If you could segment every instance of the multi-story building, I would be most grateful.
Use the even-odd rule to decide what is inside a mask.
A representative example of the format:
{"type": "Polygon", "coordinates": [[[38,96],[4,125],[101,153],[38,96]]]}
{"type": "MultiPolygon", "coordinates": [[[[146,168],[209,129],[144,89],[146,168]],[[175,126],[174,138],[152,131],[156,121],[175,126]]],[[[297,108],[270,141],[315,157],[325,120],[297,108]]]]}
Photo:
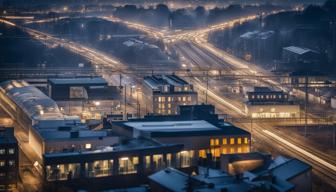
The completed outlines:
{"type": "Polygon", "coordinates": [[[101,77],[77,77],[73,78],[54,78],[48,79],[48,93],[51,98],[56,101],[62,113],[73,115],[77,115],[84,119],[101,119],[102,114],[109,114],[114,112],[120,110],[120,106],[121,92],[120,87],[116,86],[109,86],[106,80],[101,77]]]}
{"type": "Polygon", "coordinates": [[[255,87],[253,92],[247,92],[247,101],[245,106],[245,110],[246,114],[252,118],[298,118],[300,115],[300,106],[295,104],[289,100],[289,95],[282,91],[275,91],[267,87],[255,87]]]}
{"type": "Polygon", "coordinates": [[[11,128],[0,127],[0,191],[12,191],[16,189],[17,188],[19,164],[19,157],[18,144],[16,139],[14,136],[14,130],[15,129],[11,128]]]}
{"type": "Polygon", "coordinates": [[[145,92],[148,97],[152,102],[152,109],[154,114],[162,114],[164,115],[177,114],[179,109],[179,105],[194,105],[198,103],[197,92],[193,90],[193,85],[189,83],[175,75],[155,75],[151,76],[144,77],[145,87],[147,90],[145,92]]]}
{"type": "Polygon", "coordinates": [[[246,153],[250,151],[251,136],[248,132],[223,121],[215,114],[213,106],[209,105],[198,105],[194,106],[181,106],[180,113],[179,115],[156,115],[147,116],[142,119],[135,119],[125,122],[112,122],[108,128],[112,130],[112,132],[132,138],[143,137],[153,139],[161,143],[172,144],[184,144],[184,151],[181,155],[186,157],[187,161],[183,162],[185,167],[198,165],[197,163],[206,159],[208,153],[215,161],[219,160],[220,154],[246,153]]]}

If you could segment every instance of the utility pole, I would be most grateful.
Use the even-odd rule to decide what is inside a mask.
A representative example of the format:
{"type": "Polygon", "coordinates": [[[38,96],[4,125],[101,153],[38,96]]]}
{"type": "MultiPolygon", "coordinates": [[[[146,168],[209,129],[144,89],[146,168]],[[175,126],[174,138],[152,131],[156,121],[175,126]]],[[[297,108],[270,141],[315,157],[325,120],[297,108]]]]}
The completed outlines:
{"type": "Polygon", "coordinates": [[[206,76],[206,94],[205,97],[206,95],[205,101],[207,105],[208,102],[208,92],[209,80],[208,71],[207,69],[206,76]]]}
{"type": "Polygon", "coordinates": [[[309,99],[308,96],[308,74],[306,74],[305,79],[305,125],[304,136],[307,137],[307,115],[308,99],[309,99]]]}
{"type": "Polygon", "coordinates": [[[126,104],[127,106],[126,95],[127,95],[126,92],[126,83],[124,86],[124,117],[125,119],[123,120],[127,120],[127,111],[126,104]]]}

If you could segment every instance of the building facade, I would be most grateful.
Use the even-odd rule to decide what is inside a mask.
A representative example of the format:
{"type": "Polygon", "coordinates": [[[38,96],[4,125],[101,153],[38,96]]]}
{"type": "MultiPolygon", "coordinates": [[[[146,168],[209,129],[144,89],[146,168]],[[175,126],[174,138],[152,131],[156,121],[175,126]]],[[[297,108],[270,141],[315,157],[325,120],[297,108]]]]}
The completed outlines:
{"type": "Polygon", "coordinates": [[[148,99],[152,101],[152,110],[154,114],[170,115],[171,114],[178,114],[179,106],[182,105],[194,105],[198,103],[197,92],[193,90],[193,85],[192,85],[175,75],[154,75],[152,76],[148,76],[144,78],[144,82],[146,91],[144,92],[148,93],[148,99]]]}
{"type": "Polygon", "coordinates": [[[14,191],[17,187],[18,178],[19,164],[19,157],[18,144],[16,139],[14,135],[14,130],[15,129],[11,128],[0,127],[0,191],[14,191]]]}
{"type": "Polygon", "coordinates": [[[281,91],[274,91],[269,88],[265,87],[255,87],[253,92],[247,92],[247,101],[245,105],[245,111],[248,116],[252,118],[261,118],[259,119],[266,118],[300,118],[300,106],[295,104],[289,101],[289,95],[281,91]]]}

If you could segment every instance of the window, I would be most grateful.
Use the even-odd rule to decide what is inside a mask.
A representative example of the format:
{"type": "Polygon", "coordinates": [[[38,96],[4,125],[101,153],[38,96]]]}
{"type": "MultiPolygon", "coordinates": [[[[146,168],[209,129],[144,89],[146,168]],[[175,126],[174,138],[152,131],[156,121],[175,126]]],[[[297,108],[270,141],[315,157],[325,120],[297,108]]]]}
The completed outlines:
{"type": "Polygon", "coordinates": [[[235,140],[234,142],[235,139],[234,138],[230,138],[230,143],[231,145],[235,144],[235,140]]]}
{"type": "Polygon", "coordinates": [[[85,149],[91,149],[91,145],[92,144],[89,143],[85,144],[85,149]]]}
{"type": "Polygon", "coordinates": [[[13,160],[9,160],[8,162],[9,166],[15,166],[15,161],[13,160]]]}
{"type": "Polygon", "coordinates": [[[165,97],[162,97],[162,102],[165,102],[165,97]]]}
{"type": "Polygon", "coordinates": [[[150,170],[151,168],[151,156],[145,156],[144,160],[145,168],[145,169],[150,170]]]}
{"type": "Polygon", "coordinates": [[[186,97],[184,97],[186,96],[182,97],[183,102],[184,102],[186,101],[186,97]]]}
{"type": "Polygon", "coordinates": [[[0,167],[6,166],[5,165],[5,160],[0,160],[0,167]]]}
{"type": "Polygon", "coordinates": [[[168,103],[168,108],[171,108],[171,103],[168,103]]]}
{"type": "Polygon", "coordinates": [[[6,173],[5,172],[1,172],[0,175],[0,177],[2,177],[6,176],[6,173]]]}
{"type": "Polygon", "coordinates": [[[85,166],[85,172],[87,177],[99,177],[108,176],[113,174],[113,161],[112,159],[110,160],[99,160],[91,162],[86,163],[85,166]]]}
{"type": "Polygon", "coordinates": [[[54,180],[69,180],[73,178],[79,178],[80,174],[80,164],[78,163],[71,163],[69,164],[47,165],[46,168],[46,174],[47,180],[51,181],[54,180]]]}
{"type": "Polygon", "coordinates": [[[0,155],[6,154],[5,153],[5,149],[3,148],[1,149],[0,150],[0,155]]]}
{"type": "Polygon", "coordinates": [[[191,101],[191,96],[188,96],[187,98],[190,103],[191,101]]]}
{"type": "Polygon", "coordinates": [[[172,98],[171,100],[171,97],[167,97],[168,102],[171,102],[172,98]]]}
{"type": "Polygon", "coordinates": [[[219,145],[219,139],[215,139],[215,145],[219,145]]]}
{"type": "Polygon", "coordinates": [[[153,155],[153,159],[154,169],[157,170],[164,168],[165,164],[164,166],[163,155],[161,154],[155,154],[157,155],[153,155]]]}
{"type": "Polygon", "coordinates": [[[199,150],[199,157],[202,158],[206,158],[206,151],[204,150],[199,150]]]}
{"type": "Polygon", "coordinates": [[[167,167],[173,166],[172,165],[172,154],[168,153],[167,155],[166,153],[166,159],[167,167]]]}
{"type": "Polygon", "coordinates": [[[244,139],[244,144],[248,144],[248,138],[246,136],[244,139]]]}
{"type": "Polygon", "coordinates": [[[182,151],[178,153],[177,156],[178,166],[179,164],[181,168],[190,167],[192,165],[192,161],[194,157],[194,151],[182,151]]]}
{"type": "Polygon", "coordinates": [[[15,153],[15,149],[13,148],[9,148],[8,151],[9,154],[14,154],[15,153]]]}
{"type": "Polygon", "coordinates": [[[237,153],[242,153],[242,149],[243,148],[239,147],[238,146],[237,153]]]}
{"type": "Polygon", "coordinates": [[[241,144],[242,142],[241,138],[238,138],[237,140],[237,144],[241,144]]]}
{"type": "Polygon", "coordinates": [[[130,157],[121,157],[123,158],[119,158],[119,174],[128,174],[137,173],[137,166],[139,162],[139,161],[138,157],[134,157],[128,158],[130,157]]]}
{"type": "Polygon", "coordinates": [[[210,139],[210,146],[214,146],[215,144],[215,140],[214,139],[210,139]]]}
{"type": "Polygon", "coordinates": [[[234,148],[230,148],[230,152],[232,155],[235,151],[235,149],[234,148]]]}
{"type": "Polygon", "coordinates": [[[225,145],[227,144],[227,138],[223,138],[222,140],[222,144],[225,145]]]}

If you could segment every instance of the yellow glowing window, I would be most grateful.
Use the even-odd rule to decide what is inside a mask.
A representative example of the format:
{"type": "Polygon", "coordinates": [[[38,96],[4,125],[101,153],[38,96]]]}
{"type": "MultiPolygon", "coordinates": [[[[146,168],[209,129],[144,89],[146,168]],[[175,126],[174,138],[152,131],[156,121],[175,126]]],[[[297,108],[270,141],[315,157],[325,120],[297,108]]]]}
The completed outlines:
{"type": "Polygon", "coordinates": [[[237,152],[240,153],[242,153],[242,149],[243,148],[239,147],[237,152]]]}
{"type": "Polygon", "coordinates": [[[169,103],[171,101],[171,97],[167,97],[169,103]]]}
{"type": "Polygon", "coordinates": [[[215,145],[219,145],[219,139],[215,139],[215,145]]]}
{"type": "Polygon", "coordinates": [[[215,144],[215,143],[214,139],[210,139],[210,146],[214,146],[215,144]]]}
{"type": "Polygon", "coordinates": [[[171,108],[171,103],[168,103],[168,108],[171,108]]]}
{"type": "Polygon", "coordinates": [[[222,144],[225,145],[227,144],[227,138],[223,138],[222,140],[222,144]]]}
{"type": "Polygon", "coordinates": [[[230,148],[230,152],[231,154],[235,152],[234,148],[230,148]]]}
{"type": "Polygon", "coordinates": [[[206,158],[206,151],[204,150],[199,150],[199,157],[204,158],[206,158]]]}
{"type": "Polygon", "coordinates": [[[223,148],[222,150],[222,154],[227,154],[227,148],[223,148]]]}
{"type": "Polygon", "coordinates": [[[246,136],[244,139],[244,144],[248,144],[248,138],[246,136]]]}
{"type": "Polygon", "coordinates": [[[182,98],[184,102],[186,101],[186,97],[185,96],[183,97],[182,98]]]}
{"type": "Polygon", "coordinates": [[[231,145],[235,144],[234,138],[230,138],[230,143],[231,145]]]}
{"type": "Polygon", "coordinates": [[[242,142],[241,138],[238,138],[237,140],[237,144],[241,144],[242,142]]]}
{"type": "Polygon", "coordinates": [[[216,148],[214,151],[214,155],[213,153],[214,157],[220,157],[220,148],[216,148]]]}

